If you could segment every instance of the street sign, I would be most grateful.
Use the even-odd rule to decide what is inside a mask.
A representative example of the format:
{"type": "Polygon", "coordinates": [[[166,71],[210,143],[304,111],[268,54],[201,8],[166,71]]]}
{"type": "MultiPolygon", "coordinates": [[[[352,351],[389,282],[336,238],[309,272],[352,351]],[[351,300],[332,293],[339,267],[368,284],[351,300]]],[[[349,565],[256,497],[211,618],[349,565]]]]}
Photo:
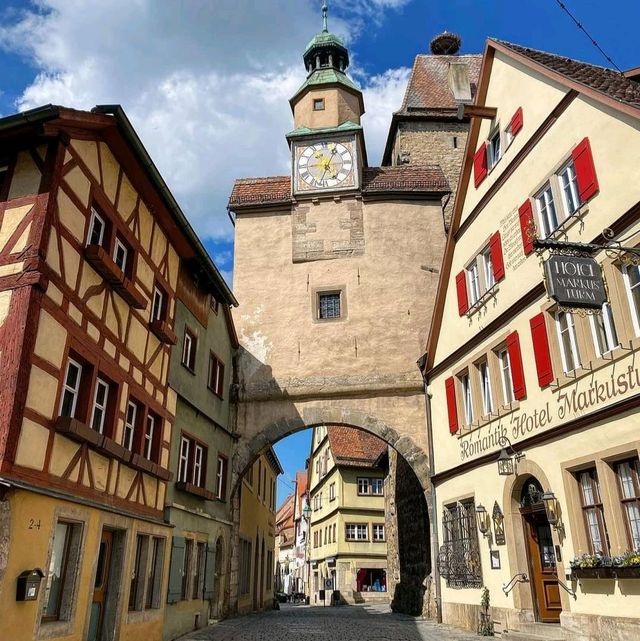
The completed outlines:
{"type": "Polygon", "coordinates": [[[546,278],[547,293],[562,307],[575,308],[601,309],[607,298],[601,267],[594,258],[573,256],[553,255],[544,263],[546,278]]]}

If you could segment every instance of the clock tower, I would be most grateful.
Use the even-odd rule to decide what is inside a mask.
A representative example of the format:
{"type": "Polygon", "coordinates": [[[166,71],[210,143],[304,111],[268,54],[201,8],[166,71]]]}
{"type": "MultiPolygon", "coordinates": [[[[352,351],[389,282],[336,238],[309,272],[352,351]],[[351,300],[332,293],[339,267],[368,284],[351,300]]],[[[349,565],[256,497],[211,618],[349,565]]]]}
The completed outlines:
{"type": "Polygon", "coordinates": [[[363,94],[357,86],[345,73],[349,65],[349,53],[342,40],[328,31],[328,8],[325,2],[323,6],[323,30],[310,41],[303,55],[305,67],[308,73],[307,79],[290,101],[294,117],[294,130],[287,135],[291,150],[292,158],[293,193],[298,196],[327,192],[355,190],[361,185],[362,167],[366,165],[366,155],[361,120],[364,110],[363,94]]]}

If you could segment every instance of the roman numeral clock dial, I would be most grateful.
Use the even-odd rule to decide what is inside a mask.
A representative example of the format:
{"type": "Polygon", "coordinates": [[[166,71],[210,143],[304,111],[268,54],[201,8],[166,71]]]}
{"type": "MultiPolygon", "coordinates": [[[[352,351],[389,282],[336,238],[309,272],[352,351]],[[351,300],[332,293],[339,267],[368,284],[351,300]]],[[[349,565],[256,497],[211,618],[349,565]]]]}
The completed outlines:
{"type": "Polygon", "coordinates": [[[298,177],[297,183],[298,191],[343,188],[354,186],[354,159],[350,143],[332,142],[318,142],[305,147],[298,151],[297,169],[298,177]]]}

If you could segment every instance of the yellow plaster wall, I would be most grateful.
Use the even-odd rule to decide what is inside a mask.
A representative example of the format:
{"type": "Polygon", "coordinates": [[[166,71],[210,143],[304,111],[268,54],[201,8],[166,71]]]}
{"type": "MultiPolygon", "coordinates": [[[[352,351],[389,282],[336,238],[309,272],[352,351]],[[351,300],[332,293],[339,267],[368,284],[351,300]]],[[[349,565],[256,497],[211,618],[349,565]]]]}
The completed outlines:
{"type": "Polygon", "coordinates": [[[38,193],[42,175],[34,161],[29,151],[25,150],[18,153],[14,172],[9,191],[8,200],[36,194],[38,193]]]}
{"type": "Polygon", "coordinates": [[[66,329],[45,310],[41,308],[35,347],[33,352],[37,355],[58,368],[62,368],[67,335],[66,329]]]}

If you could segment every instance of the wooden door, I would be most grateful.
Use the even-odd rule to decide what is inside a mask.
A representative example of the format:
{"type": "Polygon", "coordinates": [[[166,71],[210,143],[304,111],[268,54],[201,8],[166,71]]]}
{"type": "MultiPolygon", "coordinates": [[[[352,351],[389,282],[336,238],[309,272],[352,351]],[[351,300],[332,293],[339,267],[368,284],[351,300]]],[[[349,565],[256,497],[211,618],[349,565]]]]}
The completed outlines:
{"type": "Polygon", "coordinates": [[[103,529],[99,551],[93,593],[89,630],[87,638],[88,641],[101,641],[103,626],[107,595],[109,572],[111,561],[113,542],[113,532],[103,529]]]}
{"type": "Polygon", "coordinates": [[[542,622],[555,623],[559,622],[561,610],[560,592],[554,548],[550,526],[545,512],[537,510],[523,515],[530,567],[530,580],[537,611],[538,620],[542,622]]]}

